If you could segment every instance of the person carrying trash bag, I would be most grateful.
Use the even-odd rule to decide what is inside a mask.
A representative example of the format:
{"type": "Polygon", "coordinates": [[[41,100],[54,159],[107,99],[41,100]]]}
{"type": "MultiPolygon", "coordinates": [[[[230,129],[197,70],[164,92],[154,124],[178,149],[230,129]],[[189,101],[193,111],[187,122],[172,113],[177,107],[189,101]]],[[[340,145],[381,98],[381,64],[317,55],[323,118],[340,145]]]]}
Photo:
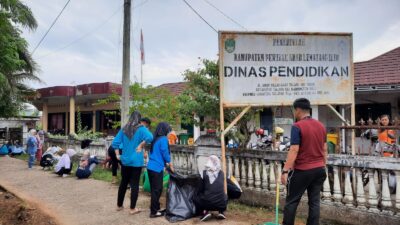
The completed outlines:
{"type": "Polygon", "coordinates": [[[162,194],[163,186],[164,168],[167,167],[170,171],[174,171],[172,164],[170,163],[171,159],[168,138],[167,140],[167,136],[172,130],[169,124],[165,122],[160,122],[157,126],[155,131],[153,135],[154,138],[151,144],[149,159],[147,166],[147,170],[150,184],[151,198],[150,214],[150,218],[154,218],[164,216],[165,210],[160,210],[160,204],[159,200],[162,194]]]}
{"type": "Polygon", "coordinates": [[[205,221],[209,220],[212,216],[211,211],[218,211],[216,219],[227,219],[223,212],[227,209],[228,198],[224,191],[224,175],[221,169],[221,163],[219,158],[215,155],[211,155],[208,159],[203,172],[202,177],[202,183],[199,188],[197,196],[194,197],[194,202],[199,212],[203,213],[202,214],[200,221],[205,221]]]}

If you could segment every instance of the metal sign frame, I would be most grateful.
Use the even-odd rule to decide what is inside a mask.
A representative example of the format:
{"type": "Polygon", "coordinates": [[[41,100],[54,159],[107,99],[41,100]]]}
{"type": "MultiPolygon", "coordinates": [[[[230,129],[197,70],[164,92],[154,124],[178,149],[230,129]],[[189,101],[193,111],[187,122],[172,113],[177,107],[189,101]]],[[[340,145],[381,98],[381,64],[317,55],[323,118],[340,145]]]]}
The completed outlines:
{"type": "MultiPolygon", "coordinates": [[[[218,31],[219,55],[219,70],[220,92],[220,118],[221,140],[221,154],[222,168],[225,176],[224,183],[224,189],[227,194],[226,171],[226,151],[225,136],[234,125],[249,111],[251,107],[261,107],[284,106],[290,104],[277,104],[273,105],[269,104],[247,104],[237,103],[239,104],[230,103],[228,104],[224,103],[224,97],[223,93],[224,85],[223,81],[224,67],[223,59],[224,53],[224,39],[221,37],[224,35],[230,35],[234,36],[242,34],[269,35],[289,35],[332,36],[348,36],[350,39],[350,73],[351,77],[350,80],[351,91],[350,89],[351,97],[351,102],[348,104],[341,104],[344,105],[351,105],[351,125],[355,125],[355,111],[354,88],[354,74],[353,51],[353,42],[352,33],[334,33],[312,32],[253,32],[231,31],[218,31]],[[224,108],[233,108],[235,107],[244,107],[241,113],[225,128],[224,108]]],[[[327,105],[334,113],[343,123],[343,125],[349,125],[347,121],[345,120],[344,115],[340,115],[331,104],[324,104],[318,103],[312,105],[327,105]]],[[[353,129],[351,140],[352,146],[352,154],[355,155],[355,133],[353,129]]]]}

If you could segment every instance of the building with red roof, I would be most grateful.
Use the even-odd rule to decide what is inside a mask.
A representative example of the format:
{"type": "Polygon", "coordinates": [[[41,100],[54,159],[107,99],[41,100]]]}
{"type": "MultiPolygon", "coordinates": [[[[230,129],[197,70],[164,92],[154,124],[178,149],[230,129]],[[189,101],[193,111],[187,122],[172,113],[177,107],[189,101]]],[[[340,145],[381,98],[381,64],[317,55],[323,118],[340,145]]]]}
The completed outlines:
{"type": "Polygon", "coordinates": [[[400,118],[400,47],[399,47],[392,50],[367,61],[354,63],[355,77],[355,88],[356,110],[356,118],[358,122],[361,118],[368,121],[368,118],[377,119],[380,115],[385,114],[391,115],[393,119],[396,117],[400,118]]]}
{"type": "MultiPolygon", "coordinates": [[[[99,100],[105,99],[114,94],[121,95],[123,85],[115,83],[106,82],[104,83],[93,83],[74,86],[56,86],[37,89],[37,95],[31,102],[42,112],[42,125],[44,130],[54,134],[65,134],[74,133],[77,129],[77,116],[79,111],[82,128],[87,127],[88,130],[92,130],[98,132],[102,132],[108,135],[113,135],[117,132],[112,126],[114,121],[120,121],[119,106],[119,102],[111,102],[104,104],[99,104],[99,100]]],[[[168,83],[160,85],[159,88],[163,88],[169,91],[174,95],[179,95],[186,89],[186,82],[179,82],[177,83],[168,83]]]]}

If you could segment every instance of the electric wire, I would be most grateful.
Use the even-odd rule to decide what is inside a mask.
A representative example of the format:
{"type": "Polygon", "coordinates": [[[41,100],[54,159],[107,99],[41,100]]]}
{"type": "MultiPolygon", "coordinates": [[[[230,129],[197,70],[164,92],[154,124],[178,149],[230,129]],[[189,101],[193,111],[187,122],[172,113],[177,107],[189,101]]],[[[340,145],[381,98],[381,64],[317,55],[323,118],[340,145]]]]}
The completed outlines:
{"type": "Polygon", "coordinates": [[[191,6],[186,0],[182,0],[192,11],[200,17],[200,19],[201,19],[211,28],[216,32],[218,33],[217,29],[216,29],[208,22],[191,6]]]}
{"type": "MultiPolygon", "coordinates": [[[[115,16],[123,7],[123,5],[122,5],[115,11],[106,19],[100,24],[98,26],[86,33],[72,41],[62,47],[59,48],[53,51],[38,57],[38,59],[44,58],[58,52],[63,50],[79,42],[92,34],[101,28],[115,16]]],[[[145,0],[133,6],[133,9],[135,9],[141,6],[142,6],[150,0],[145,0]]]]}
{"type": "Polygon", "coordinates": [[[55,24],[65,9],[68,5],[71,0],[68,0],[64,6],[55,19],[52,23],[51,25],[46,32],[39,42],[33,50],[31,54],[32,55],[34,54],[37,48],[38,48],[45,38],[55,24]]]}
{"type": "Polygon", "coordinates": [[[73,45],[89,36],[96,31],[102,27],[118,13],[122,8],[123,7],[119,7],[114,13],[105,20],[98,26],[81,36],[65,45],[51,52],[41,56],[38,59],[43,58],[58,52],[67,48],[73,45]]]}
{"type": "Polygon", "coordinates": [[[247,29],[242,25],[232,18],[225,13],[210,2],[207,0],[202,0],[204,1],[209,5],[215,9],[223,15],[232,22],[236,24],[238,26],[247,31],[247,29]]]}

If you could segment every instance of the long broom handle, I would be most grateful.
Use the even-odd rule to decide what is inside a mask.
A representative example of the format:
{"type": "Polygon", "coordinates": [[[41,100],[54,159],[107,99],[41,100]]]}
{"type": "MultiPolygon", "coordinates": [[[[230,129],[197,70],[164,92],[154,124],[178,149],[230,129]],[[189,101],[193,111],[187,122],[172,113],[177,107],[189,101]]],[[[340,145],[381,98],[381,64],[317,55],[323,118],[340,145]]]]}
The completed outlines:
{"type": "Polygon", "coordinates": [[[279,179],[280,178],[276,179],[276,207],[275,212],[276,210],[275,215],[276,213],[275,217],[276,219],[275,224],[278,225],[279,225],[278,220],[279,214],[278,212],[279,208],[279,204],[280,188],[280,184],[279,179]]]}

